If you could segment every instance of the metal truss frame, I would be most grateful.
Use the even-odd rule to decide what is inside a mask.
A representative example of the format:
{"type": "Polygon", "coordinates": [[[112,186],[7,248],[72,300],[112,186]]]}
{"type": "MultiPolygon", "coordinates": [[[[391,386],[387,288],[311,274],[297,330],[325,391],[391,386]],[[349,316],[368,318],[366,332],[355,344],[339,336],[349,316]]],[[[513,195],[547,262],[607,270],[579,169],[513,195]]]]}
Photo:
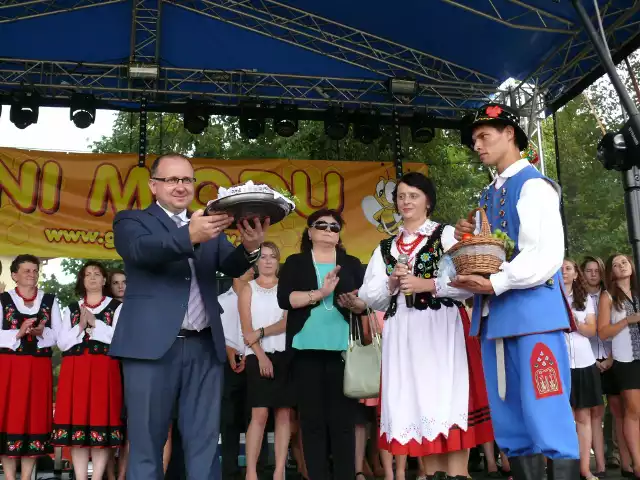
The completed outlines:
{"type": "MultiPolygon", "coordinates": [[[[106,108],[135,109],[141,96],[149,99],[148,110],[177,111],[189,98],[208,102],[213,110],[236,107],[243,98],[256,98],[269,102],[296,102],[303,111],[318,111],[338,102],[350,108],[375,107],[390,116],[395,107],[402,114],[418,111],[444,118],[459,118],[468,110],[499,95],[498,79],[424,52],[274,0],[133,0],[130,62],[158,65],[163,7],[170,5],[230,24],[377,73],[382,80],[295,75],[268,72],[205,70],[160,66],[159,78],[150,80],[130,79],[126,64],[69,62],[32,59],[0,58],[0,96],[22,87],[36,88],[47,103],[63,105],[73,91],[94,93],[106,108]],[[385,79],[408,76],[418,80],[418,93],[411,97],[391,96],[385,79]]],[[[521,98],[524,115],[530,115],[532,95],[525,90],[533,85],[548,105],[579,82],[598,65],[592,49],[575,23],[550,12],[527,4],[526,0],[509,0],[509,16],[495,0],[439,0],[445,3],[515,29],[567,34],[567,40],[546,58],[516,89],[516,97],[521,98]]],[[[0,0],[0,23],[15,21],[123,2],[128,0],[0,0]]],[[[633,22],[634,15],[640,10],[640,2],[636,1],[631,8],[618,9],[619,0],[608,0],[602,13],[608,37],[615,46],[617,32],[637,30],[638,22],[633,22]]]]}
{"type": "Polygon", "coordinates": [[[128,0],[75,0],[71,1],[72,7],[57,0],[0,0],[0,24],[35,18],[93,7],[97,7],[117,3],[122,3],[128,0]]]}

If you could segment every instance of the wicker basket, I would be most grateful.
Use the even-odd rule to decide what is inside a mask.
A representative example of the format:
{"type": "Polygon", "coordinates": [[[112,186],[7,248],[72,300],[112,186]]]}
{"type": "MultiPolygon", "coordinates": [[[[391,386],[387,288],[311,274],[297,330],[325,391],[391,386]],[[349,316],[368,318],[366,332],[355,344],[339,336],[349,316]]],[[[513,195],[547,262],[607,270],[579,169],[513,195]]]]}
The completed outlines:
{"type": "Polygon", "coordinates": [[[469,222],[475,222],[475,216],[476,212],[480,212],[481,216],[481,226],[480,233],[468,239],[460,241],[451,248],[447,253],[452,258],[458,275],[469,275],[473,274],[482,275],[490,275],[498,272],[506,257],[504,241],[492,237],[491,230],[485,211],[481,208],[477,208],[469,213],[468,218],[469,222]]]}

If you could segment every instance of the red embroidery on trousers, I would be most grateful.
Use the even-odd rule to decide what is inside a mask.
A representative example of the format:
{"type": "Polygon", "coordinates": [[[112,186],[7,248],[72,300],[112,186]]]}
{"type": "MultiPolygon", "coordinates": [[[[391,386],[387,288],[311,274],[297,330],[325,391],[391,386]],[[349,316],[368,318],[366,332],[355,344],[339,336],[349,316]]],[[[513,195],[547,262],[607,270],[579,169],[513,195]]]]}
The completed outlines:
{"type": "Polygon", "coordinates": [[[550,348],[543,343],[539,342],[534,347],[530,359],[530,365],[532,378],[536,399],[540,399],[556,395],[561,395],[563,390],[557,362],[550,348]]]}

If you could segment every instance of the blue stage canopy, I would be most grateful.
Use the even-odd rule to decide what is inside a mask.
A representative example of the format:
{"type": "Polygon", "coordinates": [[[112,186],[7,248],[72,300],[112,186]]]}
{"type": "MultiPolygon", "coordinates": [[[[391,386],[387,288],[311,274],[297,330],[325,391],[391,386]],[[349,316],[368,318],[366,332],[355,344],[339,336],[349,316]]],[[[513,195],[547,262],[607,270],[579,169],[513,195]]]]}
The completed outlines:
{"type": "MultiPolygon", "coordinates": [[[[10,103],[15,93],[25,88],[37,91],[43,105],[68,105],[72,92],[94,94],[103,108],[138,109],[141,96],[147,99],[149,110],[182,111],[188,99],[203,101],[217,111],[234,113],[242,99],[251,98],[273,103],[295,103],[311,115],[337,103],[351,109],[374,107],[387,116],[394,108],[404,113],[423,112],[447,122],[460,118],[467,110],[497,95],[503,82],[511,77],[524,82],[512,95],[522,107],[543,101],[546,109],[555,110],[574,97],[603,73],[569,0],[408,0],[391,2],[382,0],[283,0],[0,0],[0,101],[10,103]],[[416,91],[389,93],[389,79],[415,80],[416,91]]],[[[621,60],[640,45],[640,2],[632,0],[598,0],[599,9],[614,59],[621,60]]],[[[582,0],[597,26],[594,1],[582,0]]]]}

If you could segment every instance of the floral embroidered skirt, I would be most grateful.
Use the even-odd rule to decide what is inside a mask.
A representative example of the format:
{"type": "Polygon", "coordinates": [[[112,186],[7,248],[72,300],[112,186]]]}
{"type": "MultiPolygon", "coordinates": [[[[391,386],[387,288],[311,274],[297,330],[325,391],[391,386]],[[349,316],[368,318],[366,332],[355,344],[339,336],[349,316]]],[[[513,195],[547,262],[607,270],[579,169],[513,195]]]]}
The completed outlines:
{"type": "Polygon", "coordinates": [[[53,449],[49,442],[51,435],[53,411],[53,386],[52,363],[50,357],[39,357],[6,353],[0,355],[0,454],[12,457],[35,456],[52,453],[53,449]]]}
{"type": "Polygon", "coordinates": [[[391,318],[385,328],[383,344],[383,356],[392,354],[383,363],[381,393],[379,446],[395,455],[407,455],[417,457],[451,452],[471,448],[494,439],[481,360],[481,351],[478,339],[469,337],[470,322],[465,308],[445,307],[437,311],[407,311],[399,306],[399,311],[395,318],[391,318]]]}
{"type": "Polygon", "coordinates": [[[124,443],[124,426],[122,420],[123,392],[119,361],[104,354],[90,354],[86,348],[82,355],[63,357],[59,378],[54,419],[52,444],[56,446],[87,447],[118,447],[124,443]]]}

